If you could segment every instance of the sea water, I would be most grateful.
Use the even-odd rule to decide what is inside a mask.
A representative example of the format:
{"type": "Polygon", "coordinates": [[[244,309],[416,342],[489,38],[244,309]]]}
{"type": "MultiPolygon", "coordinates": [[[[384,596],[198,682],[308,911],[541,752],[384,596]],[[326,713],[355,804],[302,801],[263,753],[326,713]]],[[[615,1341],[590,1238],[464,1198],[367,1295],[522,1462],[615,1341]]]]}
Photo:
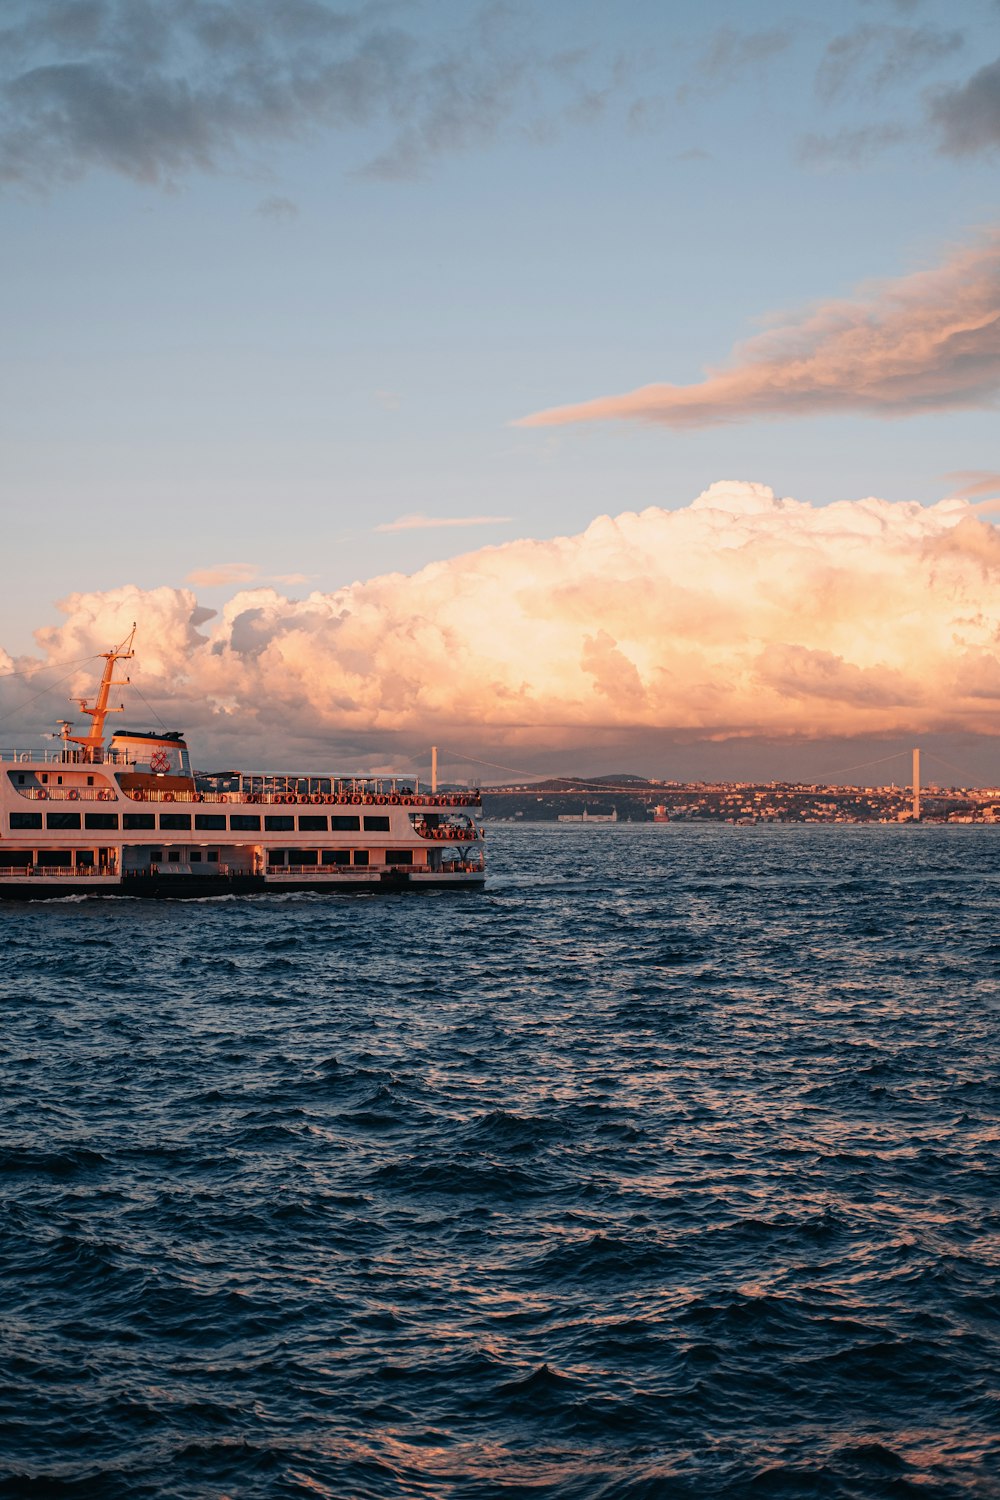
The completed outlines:
{"type": "Polygon", "coordinates": [[[998,1112],[1000,829],[914,827],[494,826],[489,827],[490,880],[486,893],[261,897],[175,904],[92,899],[0,908],[2,1021],[0,1028],[0,1495],[51,1497],[408,1497],[650,1500],[654,1497],[992,1497],[1000,1494],[1000,1312],[998,1112]]]}

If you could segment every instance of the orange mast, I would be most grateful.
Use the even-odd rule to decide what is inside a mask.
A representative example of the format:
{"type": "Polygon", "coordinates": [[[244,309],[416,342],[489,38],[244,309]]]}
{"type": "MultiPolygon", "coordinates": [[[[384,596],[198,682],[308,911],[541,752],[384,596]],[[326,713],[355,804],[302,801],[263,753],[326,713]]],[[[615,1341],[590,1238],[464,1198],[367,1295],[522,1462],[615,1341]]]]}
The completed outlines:
{"type": "Polygon", "coordinates": [[[81,711],[91,717],[91,728],[86,736],[69,735],[70,723],[63,721],[62,736],[63,741],[84,746],[84,760],[89,763],[96,763],[102,759],[105,719],[108,713],[124,712],[124,705],[109,706],[110,687],[127,685],[130,679],[117,680],[113,678],[115,663],[119,660],[132,658],[135,654],[132,648],[136,627],[134,622],[130,635],[117,646],[107,653],[101,653],[106,663],[95,704],[89,707],[85,698],[78,700],[81,711]]]}

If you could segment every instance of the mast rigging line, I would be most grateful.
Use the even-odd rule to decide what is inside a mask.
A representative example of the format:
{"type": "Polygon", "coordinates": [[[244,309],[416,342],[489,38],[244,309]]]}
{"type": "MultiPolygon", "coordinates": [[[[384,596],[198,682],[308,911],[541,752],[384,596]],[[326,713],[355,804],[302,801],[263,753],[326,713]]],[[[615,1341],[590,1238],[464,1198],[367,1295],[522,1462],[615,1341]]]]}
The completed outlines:
{"type": "Polygon", "coordinates": [[[65,666],[76,666],[99,658],[100,653],[93,653],[85,657],[76,659],[69,662],[63,661],[42,665],[23,671],[0,672],[0,679],[15,678],[30,678],[49,671],[58,669],[65,666]]]}
{"type": "Polygon", "coordinates": [[[163,729],[167,731],[167,726],[166,722],[159,713],[157,709],[152,705],[138,686],[130,677],[128,680],[128,686],[134,690],[152,715],[156,718],[163,729]]]}
{"type": "MultiPolygon", "coordinates": [[[[7,724],[10,720],[27,707],[58,687],[74,675],[75,669],[79,663],[74,663],[73,668],[61,677],[15,707],[0,720],[0,727],[7,724]]],[[[81,660],[90,660],[93,658],[85,658],[81,660]]]]}

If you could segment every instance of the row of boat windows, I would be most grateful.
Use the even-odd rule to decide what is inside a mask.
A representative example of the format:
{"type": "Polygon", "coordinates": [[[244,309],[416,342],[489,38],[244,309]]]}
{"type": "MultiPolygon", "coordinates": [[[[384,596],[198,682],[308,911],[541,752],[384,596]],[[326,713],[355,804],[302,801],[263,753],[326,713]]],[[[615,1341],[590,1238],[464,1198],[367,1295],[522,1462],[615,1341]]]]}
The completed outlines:
{"type": "MultiPolygon", "coordinates": [[[[370,850],[332,849],[288,849],[284,850],[269,850],[267,856],[268,867],[298,867],[310,865],[321,865],[330,866],[341,865],[368,866],[370,862],[370,850]]],[[[384,862],[388,865],[413,865],[413,850],[384,850],[384,862]]]]}
{"type": "MultiPolygon", "coordinates": [[[[268,868],[315,866],[343,866],[368,867],[371,861],[370,851],[357,849],[282,849],[268,851],[267,860],[268,868]]],[[[89,868],[95,865],[95,850],[64,850],[9,851],[4,854],[3,864],[12,868],[26,869],[33,865],[44,866],[89,868]]],[[[180,863],[183,859],[181,850],[152,849],[148,854],[148,864],[152,869],[163,863],[180,863]]],[[[220,850],[187,850],[185,860],[188,864],[201,863],[218,864],[220,850]]],[[[383,862],[388,865],[413,865],[413,850],[386,850],[383,862]]],[[[99,863],[103,869],[107,864],[107,851],[101,850],[99,863]]]]}
{"type": "MultiPolygon", "coordinates": [[[[106,812],[50,811],[45,814],[45,828],[49,830],[117,830],[120,826],[125,830],[191,831],[208,832],[223,832],[227,830],[227,816],[220,814],[159,813],[158,817],[153,813],[123,813],[119,824],[119,814],[106,812]]],[[[297,818],[291,814],[255,815],[232,814],[228,820],[228,830],[234,832],[260,832],[262,827],[267,832],[295,832],[335,832],[360,832],[362,825],[365,832],[389,832],[390,817],[378,815],[332,815],[301,815],[297,818]]],[[[10,830],[40,830],[43,826],[42,812],[11,812],[10,830]]]]}

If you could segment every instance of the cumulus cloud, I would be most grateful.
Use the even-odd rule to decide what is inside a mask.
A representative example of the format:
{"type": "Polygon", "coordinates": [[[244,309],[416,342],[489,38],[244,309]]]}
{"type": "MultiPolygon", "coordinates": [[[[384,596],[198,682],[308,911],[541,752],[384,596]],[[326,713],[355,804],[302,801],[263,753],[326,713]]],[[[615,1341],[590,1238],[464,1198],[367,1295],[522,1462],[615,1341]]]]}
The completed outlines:
{"type": "MultiPolygon", "coordinates": [[[[38,185],[81,176],[97,166],[146,183],[171,182],[191,172],[217,170],[263,145],[328,130],[381,129],[386,142],[363,170],[382,177],[413,175],[439,154],[490,142],[525,102],[553,128],[574,116],[599,91],[602,97],[622,86],[621,70],[598,63],[581,47],[544,54],[528,46],[514,15],[501,5],[476,8],[444,38],[434,39],[400,23],[413,13],[377,2],[337,5],[328,0],[217,0],[210,5],[183,0],[12,0],[0,30],[0,181],[38,185]]],[[[284,197],[266,199],[259,211],[277,220],[292,216],[296,205],[284,197]]]]}
{"type": "MultiPolygon", "coordinates": [[[[763,736],[783,742],[850,736],[967,732],[1000,735],[1000,530],[979,518],[970,502],[952,498],[930,507],[867,498],[819,507],[776,496],[764,485],[724,481],[685,507],[599,517],[580,535],[483,548],[406,575],[391,574],[293,602],[273,588],[243,589],[206,620],[191,589],[120,590],[71,596],[62,602],[63,623],[36,633],[46,664],[71,663],[117,639],[138,620],[136,679],[164,717],[186,725],[203,751],[236,763],[324,765],[345,755],[390,755],[436,742],[477,754],[542,746],[586,754],[601,735],[626,746],[653,732],[685,743],[763,736]]],[[[79,671],[73,689],[87,691],[93,671],[79,671]]]]}
{"type": "Polygon", "coordinates": [[[497,524],[506,524],[512,521],[512,516],[478,515],[462,517],[429,517],[415,513],[401,516],[392,521],[379,524],[373,530],[379,533],[392,533],[401,531],[427,529],[476,527],[497,524]]]}
{"type": "Polygon", "coordinates": [[[545,410],[521,419],[517,426],[545,426],[624,418],[675,427],[696,427],[755,417],[780,417],[851,411],[888,418],[926,411],[990,406],[1000,386],[1000,233],[994,232],[977,245],[955,253],[942,267],[874,285],[856,300],[823,303],[735,348],[731,363],[694,386],[652,384],[627,393],[545,410]]]}
{"type": "Polygon", "coordinates": [[[997,148],[1000,144],[1000,58],[978,69],[964,84],[940,91],[930,104],[930,120],[939,129],[941,149],[952,156],[966,156],[997,148]]]}

